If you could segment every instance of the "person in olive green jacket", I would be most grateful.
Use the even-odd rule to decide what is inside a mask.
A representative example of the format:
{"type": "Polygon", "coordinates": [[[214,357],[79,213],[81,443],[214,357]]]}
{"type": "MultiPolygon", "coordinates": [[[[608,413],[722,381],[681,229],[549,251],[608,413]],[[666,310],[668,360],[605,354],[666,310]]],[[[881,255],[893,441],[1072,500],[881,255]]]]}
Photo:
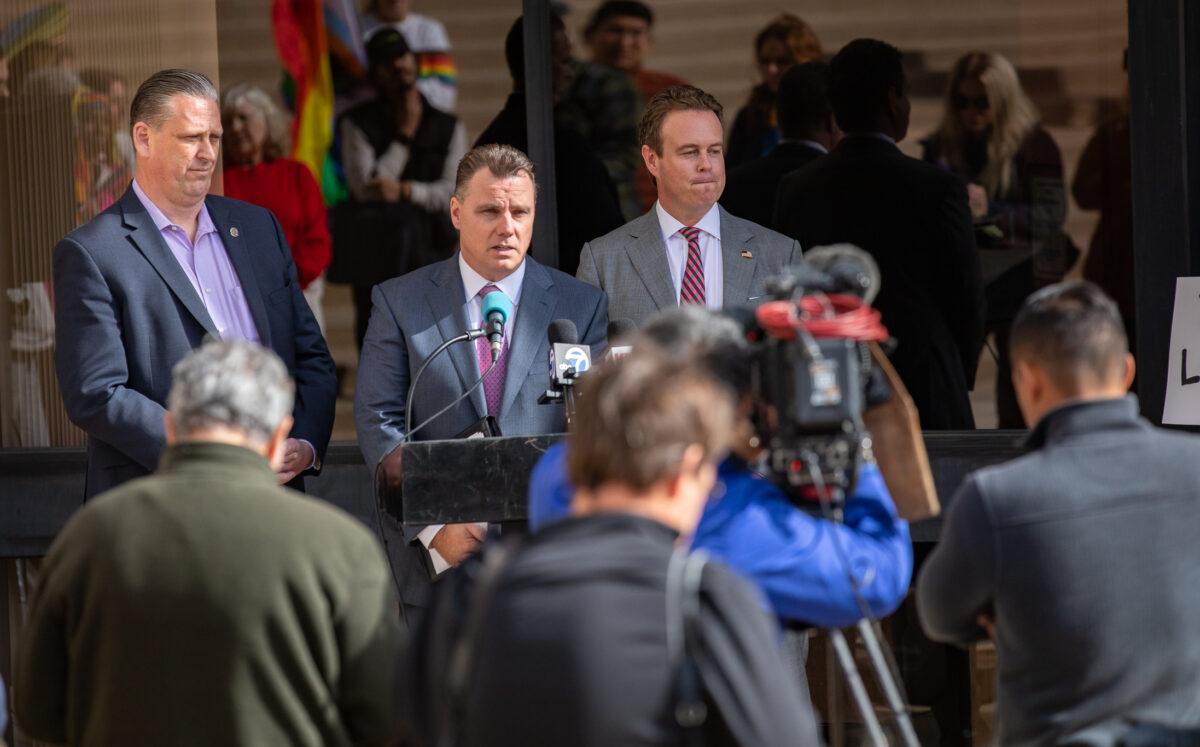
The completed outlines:
{"type": "Polygon", "coordinates": [[[340,510],[279,486],[272,469],[290,429],[294,387],[282,362],[270,351],[246,342],[213,342],[190,354],[175,367],[166,420],[168,447],[155,474],[126,483],[88,503],[64,526],[44,562],[15,681],[13,709],[20,727],[38,739],[75,745],[370,745],[391,743],[398,731],[398,665],[402,643],[397,600],[384,555],[370,531],[340,510]]]}

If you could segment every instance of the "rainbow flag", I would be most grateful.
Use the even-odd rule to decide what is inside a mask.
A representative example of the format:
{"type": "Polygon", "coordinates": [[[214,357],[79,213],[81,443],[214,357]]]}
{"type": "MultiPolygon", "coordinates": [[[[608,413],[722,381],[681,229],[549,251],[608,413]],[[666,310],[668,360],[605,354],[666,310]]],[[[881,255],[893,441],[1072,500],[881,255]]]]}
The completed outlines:
{"type": "Polygon", "coordinates": [[[346,73],[355,78],[363,78],[366,74],[366,55],[354,0],[324,0],[324,17],[330,54],[346,73]]]}
{"type": "Polygon", "coordinates": [[[43,5],[27,12],[0,29],[0,54],[10,58],[18,54],[30,43],[36,41],[56,42],[65,36],[69,21],[68,10],[65,4],[60,1],[43,5]]]}
{"type": "Polygon", "coordinates": [[[284,68],[294,85],[295,97],[295,114],[292,124],[292,157],[308,166],[319,184],[326,166],[326,158],[333,136],[334,95],[323,4],[320,0],[272,0],[271,16],[276,46],[284,68]]]}
{"type": "Polygon", "coordinates": [[[445,51],[421,52],[418,57],[419,61],[419,78],[424,79],[433,78],[452,86],[456,85],[457,77],[457,70],[455,62],[451,54],[445,51]]]}

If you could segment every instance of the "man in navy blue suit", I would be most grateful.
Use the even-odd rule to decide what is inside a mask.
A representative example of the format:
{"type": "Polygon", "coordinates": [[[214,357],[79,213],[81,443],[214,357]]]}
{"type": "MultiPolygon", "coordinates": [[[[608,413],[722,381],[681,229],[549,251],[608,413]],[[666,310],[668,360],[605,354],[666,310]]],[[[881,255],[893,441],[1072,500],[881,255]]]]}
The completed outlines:
{"type": "MultiPolygon", "coordinates": [[[[552,434],[566,429],[563,405],[538,405],[538,397],[549,388],[547,326],[555,320],[571,320],[579,333],[579,342],[597,350],[604,344],[607,330],[607,298],[601,290],[527,257],[533,228],[536,198],[533,164],[525,154],[509,145],[477,146],[460,161],[449,213],[459,233],[459,251],[452,257],[375,286],[372,312],[361,354],[356,387],[355,413],[360,447],[371,471],[399,446],[411,429],[447,407],[451,408],[411,435],[418,440],[455,438],[487,416],[494,418],[503,436],[552,434]],[[494,291],[506,295],[515,310],[505,327],[503,347],[495,366],[480,386],[474,386],[492,362],[486,338],[450,347],[446,354],[432,360],[412,398],[412,423],[406,422],[407,396],[414,374],[442,342],[481,325],[481,298],[494,291]]],[[[430,577],[459,564],[476,550],[485,533],[481,525],[461,524],[404,528],[405,546],[396,560],[401,596],[406,607],[424,608],[427,604],[430,577]]],[[[393,471],[399,462],[392,458],[384,467],[393,471]]]]}
{"type": "Polygon", "coordinates": [[[164,409],[174,365],[209,336],[253,341],[271,349],[284,361],[296,384],[294,423],[277,478],[288,483],[306,471],[318,471],[332,428],[336,390],[335,368],[320,331],[300,291],[295,268],[278,222],[269,211],[243,202],[207,195],[217,162],[222,131],[217,90],[205,75],[184,70],[163,70],[141,84],[131,104],[132,137],[137,157],[136,178],[119,201],[60,241],[54,255],[57,376],[68,415],[89,437],[86,493],[89,497],[153,470],[165,444],[164,409]]]}

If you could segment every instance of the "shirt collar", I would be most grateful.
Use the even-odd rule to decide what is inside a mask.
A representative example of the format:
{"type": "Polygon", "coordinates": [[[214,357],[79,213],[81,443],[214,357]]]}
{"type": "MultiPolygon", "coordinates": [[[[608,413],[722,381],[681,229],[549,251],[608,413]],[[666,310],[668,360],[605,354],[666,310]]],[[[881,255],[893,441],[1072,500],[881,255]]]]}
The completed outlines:
{"type": "MultiPolygon", "coordinates": [[[[154,223],[160,232],[172,227],[182,231],[181,227],[171,221],[145,193],[139,185],[138,181],[135,177],[132,181],[133,191],[151,217],[154,223]]],[[[198,220],[196,236],[197,241],[203,236],[216,230],[208,211],[206,204],[202,202],[198,220]]]]}
{"type": "Polygon", "coordinates": [[[515,271],[499,281],[489,281],[468,265],[459,251],[458,258],[458,264],[465,291],[465,301],[469,302],[476,297],[481,289],[488,285],[494,285],[506,295],[515,307],[519,304],[520,297],[526,266],[524,259],[515,271]]]}
{"type": "MultiPolygon", "coordinates": [[[[665,245],[671,236],[675,235],[682,228],[687,227],[667,212],[660,202],[656,200],[655,207],[665,245]]],[[[719,240],[720,236],[720,214],[718,205],[715,203],[710,209],[695,225],[700,230],[719,240]]]]}
{"type": "Polygon", "coordinates": [[[800,139],[793,141],[788,142],[794,142],[798,144],[804,145],[823,154],[828,154],[829,150],[821,143],[817,141],[809,139],[800,139]]]}
{"type": "Polygon", "coordinates": [[[1068,401],[1044,414],[1024,440],[1023,446],[1030,451],[1074,435],[1104,433],[1116,428],[1133,426],[1141,427],[1143,422],[1138,414],[1138,401],[1135,395],[1129,394],[1117,398],[1068,401]]]}
{"type": "Polygon", "coordinates": [[[863,138],[876,139],[893,145],[897,145],[895,139],[888,135],[882,132],[872,131],[861,131],[863,132],[845,133],[842,139],[863,138]]]}

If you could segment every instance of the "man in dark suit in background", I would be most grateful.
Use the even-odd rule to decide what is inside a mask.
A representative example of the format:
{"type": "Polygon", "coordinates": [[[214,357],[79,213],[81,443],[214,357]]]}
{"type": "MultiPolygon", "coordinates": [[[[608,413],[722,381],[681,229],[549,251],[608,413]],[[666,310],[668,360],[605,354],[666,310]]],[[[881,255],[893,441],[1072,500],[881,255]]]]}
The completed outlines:
{"type": "MultiPolygon", "coordinates": [[[[583,136],[556,120],[554,128],[555,162],[560,176],[556,181],[559,269],[570,274],[577,271],[580,251],[585,242],[609,232],[623,223],[617,192],[605,166],[595,155],[583,136]]],[[[523,152],[528,152],[528,139],[524,71],[523,19],[517,18],[505,39],[505,57],[513,82],[513,89],[504,106],[476,141],[475,145],[496,144],[510,145],[523,152]]],[[[550,18],[552,33],[553,92],[557,101],[570,79],[570,41],[560,16],[552,14],[550,18]]]]}
{"type": "MultiPolygon", "coordinates": [[[[374,289],[372,314],[361,356],[356,387],[355,412],[359,443],[368,467],[373,473],[384,458],[396,451],[414,424],[420,424],[470,390],[469,395],[413,436],[422,440],[455,438],[486,417],[494,417],[503,436],[561,433],[566,427],[563,405],[538,405],[538,397],[549,388],[547,327],[557,319],[571,320],[579,332],[579,342],[597,349],[606,340],[607,300],[602,292],[527,256],[535,214],[534,166],[525,154],[507,145],[484,145],[470,151],[459,165],[450,214],[460,233],[460,248],[454,257],[381,284],[374,289]],[[413,396],[411,424],[406,421],[407,395],[414,375],[442,342],[481,325],[481,299],[491,291],[505,294],[516,310],[505,326],[505,340],[499,359],[482,386],[474,386],[491,362],[487,338],[455,346],[431,362],[413,396]]],[[[404,545],[396,562],[402,600],[407,609],[426,607],[431,577],[459,564],[479,547],[485,528],[474,524],[404,527],[404,545]]],[[[391,481],[399,478],[401,450],[384,465],[391,481]]]]}
{"type": "Polygon", "coordinates": [[[291,255],[276,218],[267,210],[239,201],[208,195],[222,134],[218,91],[204,75],[184,70],[163,70],[141,84],[131,104],[132,137],[137,157],[137,176],[118,202],[61,240],[54,253],[56,371],[67,414],[88,436],[87,496],[91,496],[154,470],[165,443],[163,416],[173,366],[208,336],[253,341],[271,349],[284,361],[297,386],[291,436],[287,440],[278,479],[286,483],[306,471],[318,471],[332,428],[336,390],[335,368],[316,321],[302,295],[291,255]]]}
{"type": "Polygon", "coordinates": [[[779,182],[785,175],[802,167],[831,150],[841,137],[829,100],[829,65],[823,62],[815,61],[792,66],[781,78],[776,106],[782,139],[768,154],[737,167],[728,174],[726,189],[719,202],[732,214],[765,226],[772,225],[779,182]]]}
{"type": "Polygon", "coordinates": [[[712,95],[692,86],[671,86],[653,97],[646,106],[639,127],[642,158],[657,184],[659,197],[651,211],[584,246],[577,277],[604,290],[609,299],[611,316],[640,324],[660,310],[690,303],[712,309],[741,306],[766,293],[766,281],[800,259],[800,245],[776,232],[729,214],[717,204],[725,185],[722,107],[712,95]]]}
{"type": "Polygon", "coordinates": [[[155,474],[126,483],[77,511],[53,543],[42,566],[14,685],[21,727],[45,742],[105,745],[309,745],[390,744],[397,731],[397,660],[403,647],[395,594],[382,552],[372,533],[358,521],[326,503],[282,489],[272,475],[286,448],[295,388],[278,356],[243,340],[205,344],[174,367],[164,429],[169,445],[155,474]]]}
{"type": "Polygon", "coordinates": [[[1136,398],[1126,394],[1135,373],[1118,307],[1093,283],[1077,281],[1046,287],[1028,298],[1014,322],[1010,339],[1016,396],[1030,432],[1025,456],[969,475],[945,514],[940,541],[925,564],[916,589],[924,630],[935,640],[964,645],[991,635],[998,650],[998,744],[1031,745],[1195,745],[1200,734],[1200,548],[1195,535],[1200,519],[1200,441],[1195,436],[1158,429],[1139,416],[1136,398]],[[1163,733],[1164,729],[1192,729],[1187,739],[1163,733]],[[1135,739],[1128,735],[1139,724],[1147,735],[1135,739]]]}
{"type": "Polygon", "coordinates": [[[867,250],[878,263],[883,281],[875,304],[898,345],[890,357],[919,410],[923,429],[970,429],[975,426],[969,399],[983,338],[985,301],[965,187],[956,177],[905,155],[895,146],[907,133],[910,109],[899,49],[880,41],[859,38],[842,49],[831,63],[830,97],[836,119],[845,135],[832,153],[785,177],[780,183],[775,227],[808,247],[848,242],[867,250]]]}

